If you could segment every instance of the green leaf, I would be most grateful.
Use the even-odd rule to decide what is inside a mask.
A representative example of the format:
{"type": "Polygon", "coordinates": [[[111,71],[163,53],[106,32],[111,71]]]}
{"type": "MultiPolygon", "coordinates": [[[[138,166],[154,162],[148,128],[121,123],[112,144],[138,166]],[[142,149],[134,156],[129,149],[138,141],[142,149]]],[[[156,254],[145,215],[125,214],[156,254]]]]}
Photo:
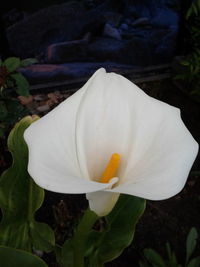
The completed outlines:
{"type": "Polygon", "coordinates": [[[114,208],[110,214],[106,216],[107,227],[104,232],[100,232],[92,231],[89,238],[87,247],[88,249],[86,253],[90,260],[95,266],[95,262],[99,264],[98,266],[100,266],[104,263],[112,260],[118,257],[123,251],[126,247],[130,245],[133,239],[136,224],[143,213],[145,209],[146,200],[127,195],[121,195],[117,203],[114,208]]]}
{"type": "Polygon", "coordinates": [[[88,237],[95,222],[97,221],[98,217],[95,213],[88,208],[84,213],[74,232],[74,237],[70,240],[68,240],[64,243],[61,255],[62,257],[63,265],[67,267],[79,266],[83,266],[84,264],[84,259],[86,246],[88,238],[88,237]]]}
{"type": "Polygon", "coordinates": [[[20,59],[16,57],[10,57],[6,59],[3,64],[5,65],[8,71],[8,72],[12,72],[16,71],[16,70],[20,65],[20,59]]]}
{"type": "Polygon", "coordinates": [[[193,6],[193,12],[197,17],[198,13],[198,9],[196,5],[194,3],[193,6]]]}
{"type": "Polygon", "coordinates": [[[199,256],[195,258],[194,258],[188,263],[187,267],[200,267],[200,256],[199,256]]]}
{"type": "Polygon", "coordinates": [[[180,266],[182,265],[178,264],[176,256],[174,252],[172,252],[172,256],[171,257],[170,262],[172,266],[180,266]]]}
{"type": "Polygon", "coordinates": [[[36,58],[26,58],[28,59],[21,60],[21,64],[20,65],[21,67],[25,67],[39,62],[38,61],[36,58]]]}
{"type": "Polygon", "coordinates": [[[67,240],[64,244],[61,251],[61,258],[63,267],[74,267],[74,255],[73,244],[70,239],[69,241],[67,240]]]}
{"type": "Polygon", "coordinates": [[[191,7],[187,12],[186,15],[186,20],[188,20],[191,15],[192,11],[191,7]]]}
{"type": "Polygon", "coordinates": [[[0,178],[0,208],[1,208],[3,217],[0,223],[0,245],[2,245],[25,250],[32,251],[33,245],[35,249],[41,249],[41,245],[44,250],[50,251],[49,240],[53,243],[52,235],[49,239],[50,235],[44,226],[39,225],[34,219],[34,214],[42,204],[44,197],[44,190],[35,184],[35,183],[29,175],[27,171],[28,157],[28,149],[23,137],[25,129],[34,121],[39,118],[36,116],[27,116],[17,123],[10,133],[8,139],[8,148],[12,155],[13,161],[12,166],[3,173],[0,178]],[[44,231],[39,238],[37,232],[40,230],[44,231]],[[39,239],[42,244],[37,244],[39,239]],[[44,238],[47,244],[44,244],[44,238]]]}
{"type": "Polygon", "coordinates": [[[37,267],[48,267],[44,261],[43,261],[38,257],[32,254],[21,250],[15,249],[9,247],[5,247],[1,246],[0,249],[0,262],[2,267],[37,267]]]}
{"type": "Polygon", "coordinates": [[[181,61],[181,63],[180,61],[181,65],[185,66],[189,66],[190,64],[190,62],[189,62],[185,60],[186,61],[181,61]]]}
{"type": "Polygon", "coordinates": [[[175,254],[171,249],[171,247],[169,243],[166,243],[166,249],[169,261],[169,265],[172,266],[178,266],[178,264],[177,259],[175,254]]]}
{"type": "Polygon", "coordinates": [[[55,238],[54,233],[50,227],[47,224],[43,223],[35,222],[30,225],[30,233],[32,240],[32,242],[33,246],[39,250],[43,251],[48,252],[52,251],[55,245],[55,238]]]}
{"type": "Polygon", "coordinates": [[[192,227],[187,237],[186,244],[186,263],[188,262],[196,246],[198,235],[196,228],[192,227]]]}
{"type": "Polygon", "coordinates": [[[16,91],[18,95],[25,96],[29,96],[29,87],[30,87],[29,83],[25,77],[20,73],[18,72],[19,73],[15,73],[11,75],[10,76],[15,80],[17,88],[16,91]]]}
{"type": "Polygon", "coordinates": [[[53,230],[48,225],[44,223],[35,222],[30,225],[30,233],[33,245],[37,250],[41,250],[47,252],[48,252],[52,251],[55,245],[55,238],[53,230]]]}
{"type": "Polygon", "coordinates": [[[166,267],[166,265],[163,259],[157,252],[152,249],[144,249],[144,254],[146,258],[153,266],[158,267],[166,267]]]}
{"type": "Polygon", "coordinates": [[[11,124],[9,125],[14,125],[18,120],[28,114],[28,112],[25,107],[21,105],[17,99],[13,98],[12,98],[6,97],[8,98],[3,98],[2,101],[6,107],[7,111],[7,114],[5,118],[4,116],[4,122],[11,124]]]}

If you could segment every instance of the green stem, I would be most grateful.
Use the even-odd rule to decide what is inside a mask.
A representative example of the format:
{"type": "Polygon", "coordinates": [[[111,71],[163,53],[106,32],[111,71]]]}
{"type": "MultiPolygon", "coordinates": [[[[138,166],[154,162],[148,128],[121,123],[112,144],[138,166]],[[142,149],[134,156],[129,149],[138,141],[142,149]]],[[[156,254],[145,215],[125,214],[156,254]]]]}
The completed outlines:
{"type": "Polygon", "coordinates": [[[73,242],[74,260],[74,266],[77,267],[84,267],[84,262],[85,242],[86,242],[89,232],[90,234],[91,229],[98,218],[98,216],[88,208],[85,212],[75,232],[75,234],[73,238],[73,242]]]}

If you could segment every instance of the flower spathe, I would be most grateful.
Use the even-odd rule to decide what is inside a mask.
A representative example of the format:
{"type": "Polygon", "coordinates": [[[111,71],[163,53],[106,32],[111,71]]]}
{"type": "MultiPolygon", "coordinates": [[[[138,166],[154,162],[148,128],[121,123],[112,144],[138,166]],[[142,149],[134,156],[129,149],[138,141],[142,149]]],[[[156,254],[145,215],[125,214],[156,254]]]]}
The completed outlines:
{"type": "Polygon", "coordinates": [[[26,131],[24,136],[29,148],[29,162],[28,169],[31,176],[39,186],[51,191],[63,193],[86,193],[90,208],[100,216],[104,216],[110,212],[118,199],[120,193],[128,194],[152,200],[159,200],[171,197],[178,193],[184,186],[198,150],[198,145],[182,122],[179,109],[150,97],[130,81],[120,75],[113,73],[106,73],[104,69],[99,69],[82,88],[41,119],[33,123],[26,131]],[[100,182],[100,178],[110,158],[115,153],[120,154],[120,163],[115,176],[105,183],[100,182]]]}

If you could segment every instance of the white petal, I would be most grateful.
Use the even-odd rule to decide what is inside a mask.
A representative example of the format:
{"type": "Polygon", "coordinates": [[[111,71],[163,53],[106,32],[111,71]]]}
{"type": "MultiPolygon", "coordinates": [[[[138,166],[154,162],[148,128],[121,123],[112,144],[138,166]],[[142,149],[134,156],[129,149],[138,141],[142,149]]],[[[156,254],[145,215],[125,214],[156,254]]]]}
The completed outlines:
{"type": "MultiPolygon", "coordinates": [[[[116,203],[120,195],[119,193],[114,193],[108,192],[105,190],[106,191],[101,191],[89,193],[86,194],[86,198],[87,198],[89,202],[89,206],[92,211],[93,211],[100,217],[106,216],[112,210],[116,203]]],[[[118,178],[112,178],[111,181],[112,185],[111,184],[107,187],[110,188],[111,188],[114,183],[118,182],[118,178]]]]}
{"type": "Polygon", "coordinates": [[[99,217],[101,217],[105,216],[110,213],[111,209],[112,210],[116,203],[120,195],[119,193],[115,193],[104,191],[97,191],[99,192],[88,193],[86,194],[86,198],[87,198],[89,202],[89,206],[91,210],[95,212],[99,217]]]}
{"type": "Polygon", "coordinates": [[[181,191],[185,184],[190,170],[198,152],[198,145],[189,132],[183,123],[181,119],[179,110],[160,101],[150,98],[149,103],[146,103],[142,110],[140,109],[135,110],[136,116],[138,118],[135,122],[135,127],[133,131],[131,148],[127,167],[121,184],[112,191],[129,194],[153,200],[159,200],[168,198],[176,194],[181,191]]]}
{"type": "Polygon", "coordinates": [[[113,73],[107,74],[101,69],[95,73],[84,87],[52,112],[28,128],[25,137],[30,150],[29,171],[38,184],[47,189],[54,191],[68,193],[86,193],[106,189],[108,185],[89,181],[99,179],[112,153],[119,153],[122,158],[118,175],[120,179],[119,185],[110,191],[114,192],[125,193],[151,199],[162,199],[173,195],[180,191],[186,180],[189,171],[197,153],[198,146],[181,121],[178,110],[168,105],[147,96],[143,91],[123,77],[113,73]]]}
{"type": "Polygon", "coordinates": [[[42,118],[32,124],[25,132],[24,137],[29,149],[29,164],[28,169],[30,174],[37,184],[46,189],[51,191],[65,193],[83,193],[101,190],[108,187],[106,185],[90,181],[81,171],[77,157],[76,136],[76,121],[77,111],[83,95],[87,88],[94,78],[98,71],[85,85],[84,87],[71,97],[69,98],[52,111],[42,118]]]}
{"type": "Polygon", "coordinates": [[[117,174],[120,179],[119,185],[109,191],[130,194],[150,199],[162,199],[170,197],[179,192],[183,187],[198,150],[198,145],[184,125],[180,117],[180,111],[176,108],[148,96],[135,85],[120,75],[99,71],[93,80],[82,100],[77,118],[77,154],[82,172],[91,179],[98,180],[112,153],[119,153],[121,156],[121,163],[120,168],[117,174]]]}
{"type": "Polygon", "coordinates": [[[108,74],[104,71],[99,71],[95,78],[92,82],[86,93],[82,99],[77,118],[77,127],[76,131],[77,139],[77,156],[78,156],[81,169],[85,176],[98,181],[108,161],[113,153],[118,153],[121,157],[121,164],[117,175],[121,177],[126,165],[127,156],[129,152],[132,132],[131,133],[132,124],[134,124],[134,114],[131,113],[131,108],[134,104],[134,94],[141,94],[145,95],[143,92],[130,82],[121,76],[113,73],[108,74]]]}

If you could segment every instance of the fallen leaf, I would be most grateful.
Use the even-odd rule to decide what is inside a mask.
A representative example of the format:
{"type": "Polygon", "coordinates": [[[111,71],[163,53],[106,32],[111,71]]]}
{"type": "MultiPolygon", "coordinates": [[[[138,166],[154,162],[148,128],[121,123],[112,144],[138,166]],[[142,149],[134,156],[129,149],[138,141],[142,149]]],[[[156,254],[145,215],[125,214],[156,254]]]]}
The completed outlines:
{"type": "Polygon", "coordinates": [[[33,96],[31,95],[27,96],[28,97],[24,96],[18,96],[18,98],[21,104],[23,105],[27,105],[33,101],[33,96]]]}

